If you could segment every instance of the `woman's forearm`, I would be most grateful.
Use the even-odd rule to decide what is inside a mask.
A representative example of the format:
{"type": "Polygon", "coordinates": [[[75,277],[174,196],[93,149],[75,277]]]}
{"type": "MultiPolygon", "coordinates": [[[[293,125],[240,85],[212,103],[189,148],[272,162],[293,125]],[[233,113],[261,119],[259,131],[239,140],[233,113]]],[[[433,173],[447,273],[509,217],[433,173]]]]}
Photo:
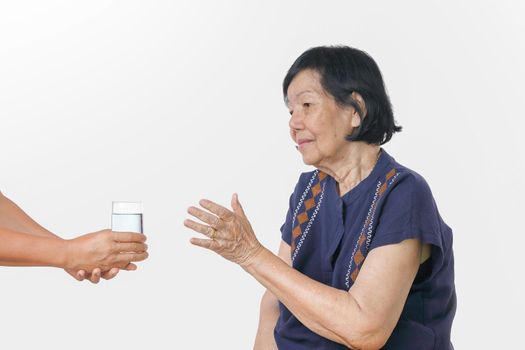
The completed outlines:
{"type": "Polygon", "coordinates": [[[275,342],[274,331],[279,314],[278,300],[272,293],[267,290],[262,297],[260,309],[259,325],[254,346],[254,350],[277,350],[277,346],[275,342]]]}
{"type": "Polygon", "coordinates": [[[2,228],[13,231],[23,233],[45,237],[55,237],[57,236],[47,230],[36,222],[11,200],[0,193],[0,228],[2,228]]]}
{"type": "Polygon", "coordinates": [[[187,212],[205,224],[188,219],[183,222],[185,226],[197,232],[204,234],[208,239],[191,238],[191,243],[214,251],[229,260],[240,265],[272,293],[308,328],[319,335],[352,348],[377,348],[378,340],[374,343],[368,339],[376,336],[379,322],[371,322],[381,317],[373,318],[362,309],[352,293],[325,285],[310,278],[291,267],[292,262],[289,258],[290,249],[288,245],[288,262],[270,252],[259,243],[235,193],[231,202],[232,211],[209,200],[203,200],[199,202],[203,209],[191,206],[187,212]]]}
{"type": "Polygon", "coordinates": [[[354,338],[360,342],[367,336],[366,329],[365,319],[356,300],[348,292],[327,286],[308,277],[289,266],[278,257],[265,248],[254,261],[244,269],[253,276],[270,291],[307,327],[319,335],[339,343],[350,346],[354,338]]]}
{"type": "Polygon", "coordinates": [[[67,261],[67,241],[61,239],[56,237],[45,237],[12,231],[6,229],[0,228],[0,264],[6,266],[48,266],[65,268],[67,261]]]}

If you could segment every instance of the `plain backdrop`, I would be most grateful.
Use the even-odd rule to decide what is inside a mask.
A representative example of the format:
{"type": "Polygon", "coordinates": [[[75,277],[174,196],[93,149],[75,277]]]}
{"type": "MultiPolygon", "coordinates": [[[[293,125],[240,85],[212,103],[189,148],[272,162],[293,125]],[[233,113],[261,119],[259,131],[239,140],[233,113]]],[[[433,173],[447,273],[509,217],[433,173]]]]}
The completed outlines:
{"type": "Polygon", "coordinates": [[[96,285],[77,282],[62,270],[50,268],[0,268],[0,349],[251,349],[263,287],[241,269],[210,252],[189,245],[190,232],[182,226],[186,208],[204,197],[229,205],[231,193],[237,192],[262,244],[276,251],[288,201],[300,172],[307,170],[288,135],[288,113],[282,99],[281,82],[287,70],[298,55],[312,46],[343,44],[363,49],[373,56],[381,68],[402,131],[384,148],[400,162],[422,174],[430,185],[444,220],[454,229],[458,307],[452,338],[457,349],[518,348],[523,330],[524,299],[523,264],[524,127],[525,3],[518,1],[187,1],[1,1],[0,6],[0,189],[49,230],[67,238],[109,227],[112,200],[142,200],[151,258],[134,273],[121,273],[116,279],[96,285]]]}

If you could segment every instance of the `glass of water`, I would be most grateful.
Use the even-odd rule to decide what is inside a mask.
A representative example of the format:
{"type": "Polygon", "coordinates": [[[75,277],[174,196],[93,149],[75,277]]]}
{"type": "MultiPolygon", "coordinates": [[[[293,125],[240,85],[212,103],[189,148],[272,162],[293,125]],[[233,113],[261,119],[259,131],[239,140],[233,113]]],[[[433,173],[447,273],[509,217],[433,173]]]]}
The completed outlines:
{"type": "Polygon", "coordinates": [[[142,215],[143,211],[142,206],[142,202],[131,202],[113,201],[112,204],[112,224],[111,222],[112,231],[117,232],[132,232],[143,233],[143,220],[142,215]]]}

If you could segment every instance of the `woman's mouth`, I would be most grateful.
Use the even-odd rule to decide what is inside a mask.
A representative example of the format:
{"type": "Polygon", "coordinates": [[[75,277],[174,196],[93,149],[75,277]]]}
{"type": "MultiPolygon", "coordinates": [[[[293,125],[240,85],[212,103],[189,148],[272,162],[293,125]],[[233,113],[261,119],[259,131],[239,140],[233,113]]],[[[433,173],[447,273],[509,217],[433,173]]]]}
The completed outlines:
{"type": "Polygon", "coordinates": [[[297,141],[297,147],[300,151],[302,149],[307,145],[313,141],[314,140],[302,139],[297,141]]]}

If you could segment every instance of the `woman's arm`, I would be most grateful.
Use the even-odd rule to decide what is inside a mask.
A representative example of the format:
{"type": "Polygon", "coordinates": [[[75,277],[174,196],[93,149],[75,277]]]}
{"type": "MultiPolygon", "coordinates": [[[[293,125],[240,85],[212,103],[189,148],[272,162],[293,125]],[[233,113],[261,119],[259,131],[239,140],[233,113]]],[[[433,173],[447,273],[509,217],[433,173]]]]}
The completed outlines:
{"type": "MultiPolygon", "coordinates": [[[[275,342],[274,331],[278,317],[280,312],[277,298],[273,293],[268,290],[267,289],[262,298],[261,303],[260,310],[259,325],[255,341],[254,350],[277,350],[277,346],[275,342]]],[[[291,267],[290,247],[286,242],[282,241],[279,250],[278,256],[287,264],[291,267]]]]}
{"type": "Polygon", "coordinates": [[[419,266],[422,251],[420,241],[413,239],[406,240],[400,243],[374,248],[368,255],[353,286],[348,292],[331,287],[316,281],[299,272],[262,246],[258,241],[236,195],[232,197],[233,212],[217,204],[207,200],[200,201],[200,205],[215,215],[192,206],[187,211],[207,225],[188,220],[184,221],[186,226],[211,238],[203,239],[192,238],[191,243],[214,251],[229,260],[238,264],[253,276],[284,304],[304,325],[321,336],[355,349],[377,349],[385,344],[397,323],[419,266]]]}
{"type": "Polygon", "coordinates": [[[274,331],[279,314],[278,299],[270,291],[266,290],[261,300],[260,309],[259,324],[253,350],[278,350],[274,336],[274,331]]]}
{"type": "Polygon", "coordinates": [[[377,349],[384,345],[397,323],[419,265],[421,250],[421,244],[416,240],[406,240],[401,243],[377,248],[370,252],[355,283],[348,292],[330,287],[311,279],[287,265],[275,255],[265,249],[243,268],[253,276],[279,299],[304,325],[319,335],[354,349],[377,349]]]}

